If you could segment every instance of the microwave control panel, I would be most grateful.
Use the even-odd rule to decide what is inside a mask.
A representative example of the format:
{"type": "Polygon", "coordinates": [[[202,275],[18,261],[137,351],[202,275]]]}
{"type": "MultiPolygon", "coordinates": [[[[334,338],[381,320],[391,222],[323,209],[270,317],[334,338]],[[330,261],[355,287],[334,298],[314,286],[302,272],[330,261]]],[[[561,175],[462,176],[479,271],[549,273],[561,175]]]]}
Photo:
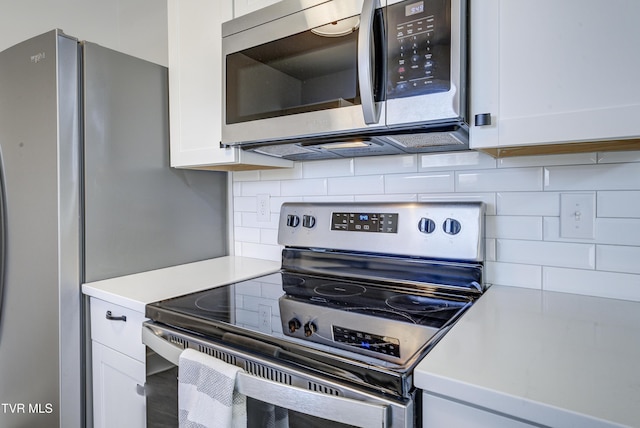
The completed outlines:
{"type": "Polygon", "coordinates": [[[388,38],[388,63],[387,98],[397,98],[449,91],[451,83],[450,77],[451,47],[451,9],[449,0],[407,0],[387,7],[386,15],[388,38]]]}

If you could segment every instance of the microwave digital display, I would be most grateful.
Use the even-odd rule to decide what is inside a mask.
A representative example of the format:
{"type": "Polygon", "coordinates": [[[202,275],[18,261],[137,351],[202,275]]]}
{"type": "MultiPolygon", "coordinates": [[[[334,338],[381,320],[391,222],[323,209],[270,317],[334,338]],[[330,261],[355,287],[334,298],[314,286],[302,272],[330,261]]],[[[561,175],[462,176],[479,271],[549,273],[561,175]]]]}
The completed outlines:
{"type": "Polygon", "coordinates": [[[417,14],[423,13],[424,11],[424,1],[420,1],[412,4],[407,5],[405,8],[405,16],[411,16],[417,14]]]}

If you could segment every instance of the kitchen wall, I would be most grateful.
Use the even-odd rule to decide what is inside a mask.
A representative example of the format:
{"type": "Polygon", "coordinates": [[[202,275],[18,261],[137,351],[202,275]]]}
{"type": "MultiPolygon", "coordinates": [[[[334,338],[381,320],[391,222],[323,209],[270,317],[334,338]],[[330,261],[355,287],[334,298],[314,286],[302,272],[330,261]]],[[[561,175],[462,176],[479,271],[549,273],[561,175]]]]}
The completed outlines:
{"type": "Polygon", "coordinates": [[[482,200],[487,204],[486,279],[488,283],[567,292],[640,301],[640,152],[617,152],[538,156],[497,159],[475,151],[443,154],[374,157],[298,163],[291,169],[233,172],[234,231],[235,254],[279,261],[280,249],[277,243],[277,225],[280,206],[285,201],[401,201],[482,200]],[[564,193],[589,193],[596,199],[595,239],[567,239],[560,237],[560,196],[564,193]],[[259,221],[257,214],[257,195],[270,195],[270,215],[268,221],[259,221]]]}
{"type": "Polygon", "coordinates": [[[87,40],[164,66],[168,65],[167,12],[166,0],[40,0],[0,0],[0,51],[29,38],[57,28],[61,29],[67,34],[82,40],[87,40]]]}

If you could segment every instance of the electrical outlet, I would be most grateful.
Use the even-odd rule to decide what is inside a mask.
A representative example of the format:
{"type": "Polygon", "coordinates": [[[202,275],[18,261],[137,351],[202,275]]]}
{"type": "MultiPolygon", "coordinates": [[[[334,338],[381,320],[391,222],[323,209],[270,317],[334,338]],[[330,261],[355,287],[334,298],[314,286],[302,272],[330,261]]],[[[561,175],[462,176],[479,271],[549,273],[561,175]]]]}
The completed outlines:
{"type": "Polygon", "coordinates": [[[259,331],[267,333],[272,333],[271,318],[271,307],[266,305],[259,305],[259,331]]]}
{"type": "Polygon", "coordinates": [[[595,239],[595,193],[562,193],[560,197],[560,237],[564,238],[595,239]]]}
{"type": "Polygon", "coordinates": [[[270,194],[257,194],[257,222],[270,222],[270,194]]]}

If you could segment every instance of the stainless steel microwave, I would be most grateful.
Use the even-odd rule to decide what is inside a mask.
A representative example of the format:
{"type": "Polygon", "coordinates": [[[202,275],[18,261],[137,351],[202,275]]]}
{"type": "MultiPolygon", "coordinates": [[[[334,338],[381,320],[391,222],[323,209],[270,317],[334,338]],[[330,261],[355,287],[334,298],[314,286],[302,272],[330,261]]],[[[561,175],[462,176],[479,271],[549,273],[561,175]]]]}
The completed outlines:
{"type": "Polygon", "coordinates": [[[466,45],[467,17],[465,0],[283,0],[273,5],[223,24],[223,107],[222,144],[239,145],[244,149],[294,160],[317,159],[369,155],[467,149],[468,145],[466,69],[466,45]]]}

